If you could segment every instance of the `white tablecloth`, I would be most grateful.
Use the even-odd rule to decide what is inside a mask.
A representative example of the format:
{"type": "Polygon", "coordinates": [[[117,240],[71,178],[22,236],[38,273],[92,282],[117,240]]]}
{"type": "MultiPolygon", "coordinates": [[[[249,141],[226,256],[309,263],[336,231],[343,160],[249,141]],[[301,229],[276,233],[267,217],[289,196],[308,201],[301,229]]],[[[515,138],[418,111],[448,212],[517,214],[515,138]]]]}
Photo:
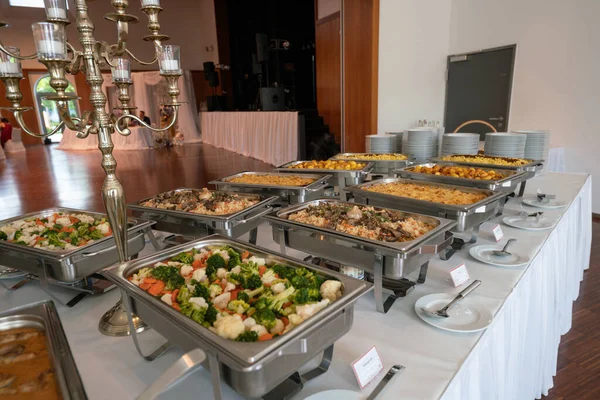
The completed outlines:
{"type": "Polygon", "coordinates": [[[260,160],[278,166],[298,159],[298,112],[202,112],[201,121],[202,142],[260,160]]]}
{"type": "MultiPolygon", "coordinates": [[[[140,150],[153,148],[154,143],[152,131],[145,127],[138,126],[134,127],[130,127],[131,133],[128,137],[115,133],[111,136],[114,146],[114,150],[140,150]]],[[[97,135],[90,135],[84,139],[80,139],[76,137],[76,132],[66,128],[63,134],[63,137],[58,147],[61,150],[93,150],[98,149],[98,140],[97,135]]]]}
{"type": "MultiPolygon", "coordinates": [[[[324,375],[308,382],[294,400],[298,400],[319,391],[331,389],[346,389],[360,391],[349,365],[373,345],[377,347],[386,371],[394,364],[402,364],[407,368],[387,386],[379,399],[448,399],[452,400],[507,399],[534,399],[552,387],[552,378],[556,371],[557,351],[561,335],[570,329],[572,303],[578,296],[583,270],[589,266],[591,239],[591,179],[587,175],[547,173],[528,182],[526,195],[531,196],[538,188],[557,194],[558,199],[570,203],[566,209],[546,211],[546,215],[560,220],[553,230],[529,233],[502,225],[506,237],[519,238],[510,250],[516,254],[529,255],[533,260],[529,266],[518,268],[498,268],[480,263],[469,257],[466,248],[447,261],[431,260],[427,281],[403,299],[398,299],[387,315],[375,312],[373,293],[362,297],[356,305],[352,330],[337,342],[330,370],[324,375]],[[457,293],[448,280],[448,270],[465,261],[472,279],[482,279],[482,285],[470,295],[473,300],[488,307],[496,317],[485,332],[466,334],[445,332],[425,324],[414,313],[414,304],[421,296],[440,292],[457,293]]],[[[57,307],[87,392],[91,399],[134,399],[183,353],[174,348],[150,364],[136,354],[131,338],[111,338],[103,336],[97,331],[97,324],[103,313],[117,301],[119,294],[116,290],[103,295],[86,299],[73,308],[57,307]]],[[[211,399],[212,393],[209,371],[200,368],[160,397],[164,399],[211,399]]],[[[0,288],[0,311],[49,297],[35,282],[11,293],[0,288]]],[[[272,241],[270,228],[264,223],[259,230],[259,245],[275,250],[279,247],[272,241]]],[[[142,334],[144,348],[150,350],[162,343],[155,331],[142,334]]],[[[482,227],[478,244],[492,244],[490,231],[494,222],[482,227]]],[[[520,199],[512,199],[507,205],[504,215],[514,215],[521,207],[520,199]]],[[[241,399],[239,395],[224,384],[224,399],[241,399]]],[[[361,393],[366,397],[381,379],[381,375],[361,393]]],[[[66,299],[74,296],[56,292],[66,299]]],[[[289,252],[294,256],[303,256],[297,252],[289,252]]],[[[151,251],[149,244],[143,253],[151,251]]]]}
{"type": "Polygon", "coordinates": [[[546,170],[550,172],[566,172],[565,154],[565,150],[562,146],[557,148],[550,148],[548,154],[548,158],[545,164],[546,170]]]}

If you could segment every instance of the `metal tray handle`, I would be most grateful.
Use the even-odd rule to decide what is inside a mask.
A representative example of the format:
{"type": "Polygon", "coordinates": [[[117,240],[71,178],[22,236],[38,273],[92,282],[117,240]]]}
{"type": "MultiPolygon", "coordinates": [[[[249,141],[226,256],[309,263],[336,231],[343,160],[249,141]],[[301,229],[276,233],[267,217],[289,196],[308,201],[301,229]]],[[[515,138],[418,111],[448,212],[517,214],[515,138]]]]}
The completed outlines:
{"type": "Polygon", "coordinates": [[[451,245],[455,237],[450,232],[446,232],[446,238],[441,243],[430,245],[424,245],[419,249],[419,254],[437,254],[451,245]]]}
{"type": "Polygon", "coordinates": [[[273,207],[271,206],[267,206],[265,210],[248,218],[237,221],[233,221],[235,225],[244,224],[254,220],[272,212],[273,211],[273,207]]]}
{"type": "MultiPolygon", "coordinates": [[[[88,253],[83,253],[82,256],[85,257],[91,257],[106,253],[112,251],[116,250],[116,245],[114,245],[102,250],[96,252],[88,253]]],[[[143,230],[142,232],[133,237],[129,239],[128,238],[128,243],[131,243],[139,239],[139,238],[144,236],[145,232],[143,230]]]]}
{"type": "Polygon", "coordinates": [[[324,187],[328,185],[330,177],[320,182],[320,186],[313,188],[306,188],[305,190],[308,192],[315,192],[320,190],[324,187]]]}

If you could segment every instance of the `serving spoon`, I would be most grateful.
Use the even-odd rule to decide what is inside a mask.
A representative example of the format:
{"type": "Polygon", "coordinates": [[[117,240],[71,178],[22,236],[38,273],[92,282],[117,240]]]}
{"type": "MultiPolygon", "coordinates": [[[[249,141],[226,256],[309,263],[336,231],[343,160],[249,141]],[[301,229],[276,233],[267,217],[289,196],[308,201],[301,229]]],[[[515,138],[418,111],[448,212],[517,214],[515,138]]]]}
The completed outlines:
{"type": "Polygon", "coordinates": [[[437,310],[432,310],[424,307],[420,307],[422,311],[429,316],[434,317],[439,317],[448,318],[449,316],[447,313],[448,310],[459,301],[463,299],[478,287],[480,286],[481,282],[480,280],[476,280],[473,282],[463,290],[449,303],[441,309],[437,310]]]}
{"type": "Polygon", "coordinates": [[[493,254],[497,256],[502,257],[510,256],[512,255],[511,253],[507,251],[507,249],[509,245],[518,240],[513,238],[514,239],[509,239],[505,245],[502,249],[503,250],[493,250],[493,254]]]}

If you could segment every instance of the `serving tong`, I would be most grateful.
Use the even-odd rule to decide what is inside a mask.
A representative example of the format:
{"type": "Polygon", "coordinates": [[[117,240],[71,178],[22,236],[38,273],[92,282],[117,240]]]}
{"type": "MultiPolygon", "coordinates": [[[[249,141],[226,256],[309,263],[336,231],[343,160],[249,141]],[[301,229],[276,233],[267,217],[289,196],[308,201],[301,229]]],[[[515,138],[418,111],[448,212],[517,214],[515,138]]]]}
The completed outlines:
{"type": "Polygon", "coordinates": [[[468,286],[463,290],[450,302],[444,307],[438,310],[433,310],[425,307],[421,307],[421,310],[427,315],[432,317],[436,317],[449,318],[447,311],[454,305],[458,302],[463,299],[481,285],[481,280],[475,280],[468,286]]]}
{"type": "Polygon", "coordinates": [[[542,204],[546,204],[550,202],[550,200],[557,198],[555,197],[557,196],[553,194],[549,194],[541,193],[539,189],[538,189],[537,193],[536,193],[538,201],[542,204]]]}

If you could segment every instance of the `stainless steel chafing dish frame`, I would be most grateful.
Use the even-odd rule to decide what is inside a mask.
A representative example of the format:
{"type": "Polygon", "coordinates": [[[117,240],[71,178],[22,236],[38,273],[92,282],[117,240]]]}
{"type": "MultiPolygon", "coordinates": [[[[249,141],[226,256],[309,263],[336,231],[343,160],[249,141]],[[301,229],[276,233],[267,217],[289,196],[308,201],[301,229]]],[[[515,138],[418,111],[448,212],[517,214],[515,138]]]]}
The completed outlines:
{"type": "Polygon", "coordinates": [[[14,308],[0,313],[0,331],[11,329],[28,327],[38,329],[44,332],[46,337],[46,343],[58,390],[64,400],[85,400],[87,396],[66,337],[63,327],[54,304],[50,299],[14,308]]]}
{"type": "MultiPolygon", "coordinates": [[[[140,200],[135,203],[128,204],[128,208],[132,211],[133,215],[155,221],[154,229],[160,230],[182,235],[186,237],[196,238],[217,233],[236,238],[250,231],[250,242],[255,245],[257,238],[257,229],[261,222],[261,217],[272,211],[270,204],[276,201],[278,197],[270,197],[245,193],[233,193],[241,197],[254,198],[258,197],[260,202],[235,213],[224,215],[207,215],[175,210],[170,210],[154,207],[142,206],[141,204],[161,194],[159,194],[140,200]],[[206,234],[201,234],[202,230],[206,234]]],[[[186,190],[201,191],[201,189],[183,188],[178,188],[171,191],[182,191],[186,190]]],[[[209,192],[223,192],[218,190],[209,192]]]]}
{"type": "Polygon", "coordinates": [[[127,262],[106,270],[106,275],[120,287],[128,315],[130,326],[133,326],[132,313],[141,318],[169,341],[149,355],[145,355],[141,348],[135,329],[131,330],[134,343],[139,354],[148,361],[154,360],[170,347],[169,342],[177,345],[187,352],[196,348],[204,350],[208,357],[208,368],[211,372],[215,400],[221,398],[221,377],[240,394],[257,398],[280,389],[285,385],[278,386],[283,382],[289,385],[289,377],[293,376],[297,391],[303,383],[327,371],[333,352],[333,343],[351,329],[355,300],[373,288],[371,284],[296,260],[260,247],[218,235],[213,235],[158,252],[144,258],[127,262]],[[245,343],[224,339],[193,321],[158,299],[151,296],[126,279],[136,271],[184,251],[222,245],[227,245],[242,251],[248,251],[271,262],[283,263],[295,268],[302,267],[310,269],[324,276],[341,281],[345,290],[343,296],[294,329],[279,337],[266,342],[245,343]],[[319,367],[301,375],[297,373],[298,369],[321,353],[325,354],[319,367]]]}
{"type": "Polygon", "coordinates": [[[373,169],[371,170],[371,174],[381,174],[391,176],[393,176],[394,170],[412,165],[416,161],[415,157],[406,155],[401,153],[391,153],[394,154],[402,154],[408,158],[404,160],[363,160],[355,158],[347,158],[347,156],[376,155],[376,153],[340,153],[330,158],[330,160],[352,161],[359,162],[373,162],[373,169]]]}
{"type": "MultiPolygon", "coordinates": [[[[383,297],[383,278],[399,281],[414,271],[421,269],[417,283],[425,283],[429,260],[437,254],[443,255],[454,239],[450,231],[457,223],[441,217],[434,217],[394,210],[405,217],[411,217],[437,225],[433,230],[412,241],[397,243],[388,243],[364,238],[328,229],[288,220],[287,215],[303,210],[309,206],[327,203],[346,204],[353,207],[357,204],[331,199],[321,199],[299,205],[291,206],[273,213],[265,217],[272,226],[273,240],[280,245],[280,250],[284,255],[287,247],[308,253],[340,264],[352,266],[373,274],[376,310],[386,314],[399,294],[390,295],[384,302],[383,297]]],[[[413,282],[404,294],[412,290],[413,282]]],[[[386,207],[373,207],[380,210],[386,207]]]]}
{"type": "MultiPolygon", "coordinates": [[[[530,163],[518,166],[510,165],[473,163],[458,161],[444,161],[442,157],[436,157],[429,159],[433,162],[442,163],[446,163],[450,162],[455,164],[467,166],[489,168],[497,168],[509,170],[515,170],[519,172],[524,172],[525,176],[521,183],[518,195],[518,197],[522,197],[524,193],[526,185],[526,181],[534,177],[540,173],[543,168],[544,160],[531,160],[530,163]]],[[[506,157],[486,156],[489,157],[500,158],[510,160],[510,157],[506,157]]],[[[476,156],[474,155],[454,155],[463,157],[476,156]]],[[[480,157],[482,155],[476,155],[480,157]]]]}
{"type": "Polygon", "coordinates": [[[247,193],[268,196],[276,196],[280,198],[274,203],[284,205],[297,204],[323,197],[325,188],[332,177],[331,175],[311,174],[299,173],[294,175],[299,177],[316,179],[311,183],[304,186],[271,185],[261,184],[256,184],[237,182],[231,182],[227,180],[246,175],[277,176],[286,176],[293,175],[289,173],[265,172],[258,172],[246,171],[237,173],[208,183],[216,186],[217,190],[240,193],[247,193]]]}
{"type": "Polygon", "coordinates": [[[298,174],[307,173],[312,173],[328,174],[332,176],[329,180],[329,184],[333,186],[337,185],[338,187],[340,200],[348,201],[348,194],[345,190],[346,187],[356,185],[364,182],[374,166],[373,162],[361,161],[357,161],[357,163],[364,163],[365,165],[362,169],[356,170],[340,170],[318,169],[293,169],[288,167],[310,161],[292,161],[275,168],[275,171],[289,173],[294,173],[298,174]]]}
{"type": "MultiPolygon", "coordinates": [[[[25,271],[35,275],[39,277],[41,285],[45,290],[50,282],[74,283],[96,273],[118,261],[117,249],[113,236],[108,236],[72,250],[58,251],[53,251],[21,245],[0,240],[0,265],[25,271]]],[[[147,235],[154,245],[159,246],[153,234],[151,228],[154,222],[135,218],[128,218],[128,249],[130,257],[139,253],[145,246],[144,235],[147,235]]],[[[0,222],[0,227],[18,220],[36,218],[45,218],[55,213],[85,214],[96,219],[106,218],[105,214],[69,208],[56,207],[7,219],[0,222]]]]}
{"type": "Polygon", "coordinates": [[[480,180],[464,178],[458,178],[449,176],[420,173],[410,170],[420,166],[432,168],[436,165],[441,165],[449,167],[455,166],[466,167],[463,165],[446,162],[429,162],[416,164],[394,171],[396,175],[402,178],[423,181],[445,183],[465,187],[472,187],[486,189],[494,191],[503,191],[509,193],[514,192],[519,184],[525,180],[526,176],[524,172],[506,169],[486,168],[480,168],[484,170],[493,170],[503,175],[504,178],[496,180],[480,180]]]}

